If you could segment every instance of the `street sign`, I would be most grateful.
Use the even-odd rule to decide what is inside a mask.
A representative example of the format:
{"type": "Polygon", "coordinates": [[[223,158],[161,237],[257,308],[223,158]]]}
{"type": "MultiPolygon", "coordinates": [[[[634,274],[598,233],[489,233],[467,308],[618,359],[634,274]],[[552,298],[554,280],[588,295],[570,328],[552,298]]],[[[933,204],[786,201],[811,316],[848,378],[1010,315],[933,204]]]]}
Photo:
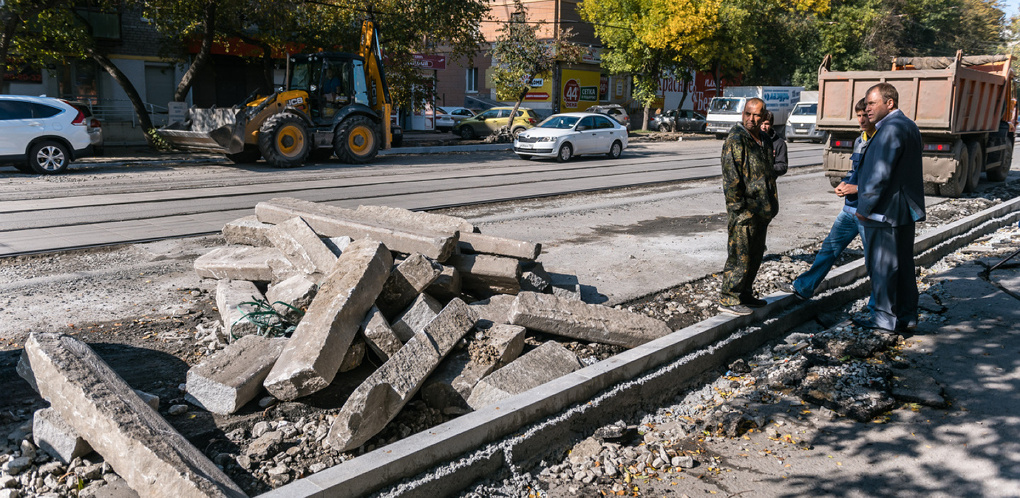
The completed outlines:
{"type": "Polygon", "coordinates": [[[426,69],[441,70],[446,69],[446,55],[435,55],[413,54],[413,64],[417,67],[426,69]]]}

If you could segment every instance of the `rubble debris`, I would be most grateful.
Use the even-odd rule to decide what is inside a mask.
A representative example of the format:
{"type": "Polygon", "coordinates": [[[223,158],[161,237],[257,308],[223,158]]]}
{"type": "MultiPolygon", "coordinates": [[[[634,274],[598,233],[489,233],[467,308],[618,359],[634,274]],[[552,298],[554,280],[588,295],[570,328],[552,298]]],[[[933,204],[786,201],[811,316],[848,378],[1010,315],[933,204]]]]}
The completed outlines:
{"type": "Polygon", "coordinates": [[[302,218],[295,217],[274,225],[267,234],[274,246],[282,252],[295,269],[306,275],[325,275],[335,264],[337,257],[302,218]]]}
{"type": "Polygon", "coordinates": [[[373,221],[385,226],[393,226],[410,229],[421,230],[427,233],[451,233],[458,232],[462,234],[475,232],[475,227],[464,218],[427,212],[421,211],[414,211],[386,206],[372,205],[359,205],[355,212],[364,219],[373,221]]]}
{"type": "Polygon", "coordinates": [[[635,347],[673,332],[666,323],[649,316],[597,305],[591,305],[581,302],[549,295],[530,292],[523,292],[518,295],[510,309],[510,323],[547,333],[594,342],[631,347],[635,347]]]}
{"type": "Polygon", "coordinates": [[[487,297],[493,294],[517,294],[520,290],[521,267],[518,259],[481,254],[455,254],[445,263],[456,268],[461,277],[461,283],[464,290],[474,293],[479,297],[487,297]]]}
{"type": "Polygon", "coordinates": [[[366,239],[378,240],[391,250],[406,254],[420,253],[441,262],[445,261],[453,252],[456,246],[457,232],[425,233],[412,227],[396,228],[384,221],[368,219],[354,210],[290,198],[275,198],[256,204],[256,215],[260,221],[274,224],[281,223],[296,216],[302,217],[319,235],[327,237],[348,236],[355,240],[366,239]]]}
{"type": "Polygon", "coordinates": [[[273,225],[260,222],[255,215],[245,216],[225,224],[222,230],[222,234],[228,244],[235,245],[244,245],[258,247],[270,247],[273,245],[269,238],[268,233],[273,225]]]}
{"type": "Polygon", "coordinates": [[[266,292],[265,298],[277,312],[286,320],[291,323],[298,323],[303,316],[304,312],[311,303],[318,289],[318,285],[308,276],[297,274],[269,286],[266,292]]]}
{"type": "Polygon", "coordinates": [[[289,268],[290,264],[278,249],[270,247],[229,246],[216,248],[195,260],[194,266],[198,277],[220,279],[243,280],[259,282],[269,282],[274,280],[274,268],[285,269],[289,268]]]}
{"type": "Polygon", "coordinates": [[[474,321],[472,314],[465,303],[459,299],[454,299],[430,322],[385,363],[381,366],[352,393],[331,426],[327,440],[330,446],[341,451],[347,451],[363,444],[385,427],[418,390],[428,376],[464,335],[472,328],[474,321]]]}
{"type": "Polygon", "coordinates": [[[458,247],[463,253],[477,253],[508,257],[523,260],[532,260],[537,259],[541,252],[541,244],[473,233],[467,233],[462,231],[459,238],[458,247]]]}
{"type": "Polygon", "coordinates": [[[33,417],[32,436],[36,445],[51,456],[65,463],[70,462],[76,458],[92,452],[92,448],[76,430],[72,427],[52,408],[46,408],[36,411],[33,417]]]}
{"type": "Polygon", "coordinates": [[[427,324],[434,319],[439,312],[443,309],[443,305],[439,301],[424,293],[419,295],[409,307],[392,322],[391,327],[393,331],[403,344],[409,340],[427,324]]]}
{"type": "Polygon", "coordinates": [[[468,405],[475,410],[518,394],[575,371],[583,367],[578,357],[557,342],[549,341],[483,378],[476,384],[468,400],[468,405]]]}
{"type": "Polygon", "coordinates": [[[463,288],[460,274],[454,267],[444,265],[442,271],[432,284],[423,291],[443,302],[447,302],[461,295],[463,288]]]}
{"type": "Polygon", "coordinates": [[[385,362],[402,347],[404,342],[398,337],[377,307],[372,306],[361,326],[361,332],[368,346],[378,358],[385,362]]]}
{"type": "Polygon", "coordinates": [[[476,327],[483,329],[487,329],[497,324],[510,324],[510,309],[516,298],[511,295],[495,295],[489,298],[471,303],[470,306],[477,319],[476,327]]]}
{"type": "Polygon", "coordinates": [[[522,291],[526,291],[544,293],[550,288],[552,280],[551,275],[544,269],[544,265],[539,262],[529,262],[526,264],[522,264],[522,275],[520,281],[522,291]]]}
{"type": "Polygon", "coordinates": [[[25,345],[32,372],[43,398],[50,402],[53,409],[92,446],[133,489],[143,496],[163,496],[167,497],[208,496],[239,497],[246,494],[147,404],[85,344],[69,336],[57,334],[31,334],[25,345]]]}
{"type": "Polygon", "coordinates": [[[365,356],[367,348],[365,339],[360,334],[355,336],[354,340],[345,355],[338,369],[339,374],[350,371],[360,366],[365,356]]]}
{"type": "Polygon", "coordinates": [[[253,282],[245,280],[238,280],[222,279],[217,282],[216,293],[216,301],[227,338],[233,338],[258,333],[258,323],[247,319],[250,313],[258,310],[254,304],[244,304],[266,299],[262,293],[253,282]]]}
{"type": "Polygon", "coordinates": [[[354,241],[337,260],[322,284],[305,314],[264,383],[268,391],[279,399],[289,401],[315,392],[329,385],[332,381],[358,330],[364,316],[374,303],[392,266],[392,256],[383,244],[368,238],[354,241]]]}
{"type": "Polygon", "coordinates": [[[498,324],[478,334],[484,337],[471,342],[468,351],[461,351],[445,359],[428,379],[422,389],[422,398],[428,406],[449,414],[466,412],[470,410],[467,400],[478,381],[493,371],[508,364],[517,358],[523,350],[526,331],[524,327],[502,324],[498,324]]]}
{"type": "Polygon", "coordinates": [[[397,265],[391,272],[376,302],[376,306],[388,319],[392,319],[409,305],[412,301],[435,281],[443,271],[443,266],[417,252],[409,256],[397,265]]]}
{"type": "Polygon", "coordinates": [[[287,340],[283,338],[271,338],[255,335],[249,335],[240,338],[216,354],[190,369],[187,374],[187,392],[186,399],[191,403],[217,414],[227,414],[234,413],[262,392],[262,383],[280,355],[287,340]]]}

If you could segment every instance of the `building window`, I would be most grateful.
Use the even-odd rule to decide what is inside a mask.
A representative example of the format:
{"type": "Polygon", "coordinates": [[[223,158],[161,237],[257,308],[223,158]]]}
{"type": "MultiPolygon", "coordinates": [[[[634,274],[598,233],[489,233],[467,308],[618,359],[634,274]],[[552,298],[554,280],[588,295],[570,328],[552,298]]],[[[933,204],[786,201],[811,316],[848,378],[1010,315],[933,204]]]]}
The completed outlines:
{"type": "Polygon", "coordinates": [[[87,9],[77,9],[76,11],[85,21],[91,28],[93,36],[97,38],[113,40],[121,40],[120,14],[115,12],[87,9]]]}
{"type": "Polygon", "coordinates": [[[478,68],[472,67],[467,69],[466,74],[466,93],[478,93],[478,68]]]}

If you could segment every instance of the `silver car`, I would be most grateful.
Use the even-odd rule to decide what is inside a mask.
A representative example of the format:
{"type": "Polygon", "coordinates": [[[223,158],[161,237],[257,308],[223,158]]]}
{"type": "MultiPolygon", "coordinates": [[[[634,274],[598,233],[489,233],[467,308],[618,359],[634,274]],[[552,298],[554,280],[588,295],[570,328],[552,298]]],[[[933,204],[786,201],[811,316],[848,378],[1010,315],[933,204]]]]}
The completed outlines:
{"type": "Polygon", "coordinates": [[[565,162],[574,156],[595,154],[604,155],[614,159],[619,157],[628,144],[628,130],[618,122],[604,115],[595,113],[564,113],[551,116],[536,126],[520,133],[514,141],[514,150],[521,159],[528,159],[535,157],[554,157],[560,162],[565,162]]]}
{"type": "Polygon", "coordinates": [[[475,113],[469,109],[461,107],[439,107],[435,108],[436,114],[435,129],[441,132],[450,132],[456,124],[465,119],[475,116],[475,113]]]}

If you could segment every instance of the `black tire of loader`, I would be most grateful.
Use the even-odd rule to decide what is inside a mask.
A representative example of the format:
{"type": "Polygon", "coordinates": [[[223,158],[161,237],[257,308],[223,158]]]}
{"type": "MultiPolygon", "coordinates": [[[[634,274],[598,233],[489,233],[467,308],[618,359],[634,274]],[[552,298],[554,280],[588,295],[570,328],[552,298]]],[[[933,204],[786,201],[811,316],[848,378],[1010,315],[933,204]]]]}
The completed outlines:
{"type": "Polygon", "coordinates": [[[357,115],[348,118],[341,122],[336,131],[334,138],[334,152],[341,162],[352,164],[361,164],[371,161],[378,153],[380,146],[379,130],[377,124],[371,119],[366,116],[357,115]],[[350,144],[353,134],[360,135],[363,139],[367,138],[371,141],[363,152],[352,150],[350,144]]]}
{"type": "Polygon", "coordinates": [[[306,125],[303,119],[296,115],[284,113],[269,117],[260,128],[258,140],[260,150],[267,163],[277,168],[288,168],[300,166],[304,163],[311,149],[311,145],[306,125]],[[297,148],[292,151],[283,150],[278,147],[281,143],[280,133],[297,134],[297,148]]]}

